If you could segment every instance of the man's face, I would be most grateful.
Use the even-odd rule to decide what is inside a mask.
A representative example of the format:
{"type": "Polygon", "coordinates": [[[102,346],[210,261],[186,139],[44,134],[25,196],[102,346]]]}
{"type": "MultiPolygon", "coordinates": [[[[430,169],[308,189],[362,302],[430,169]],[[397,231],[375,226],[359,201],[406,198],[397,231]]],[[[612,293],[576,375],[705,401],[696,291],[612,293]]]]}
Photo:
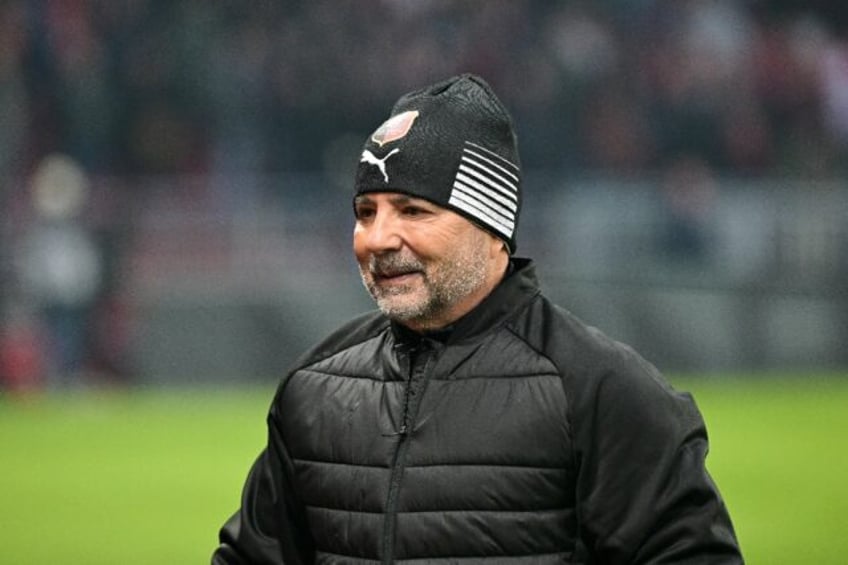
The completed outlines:
{"type": "Polygon", "coordinates": [[[458,214],[424,200],[396,193],[372,193],[357,197],[355,204],[356,223],[354,231],[353,246],[364,284],[385,314],[416,330],[436,329],[448,325],[466,313],[488,294],[502,275],[507,259],[502,243],[458,214]]]}

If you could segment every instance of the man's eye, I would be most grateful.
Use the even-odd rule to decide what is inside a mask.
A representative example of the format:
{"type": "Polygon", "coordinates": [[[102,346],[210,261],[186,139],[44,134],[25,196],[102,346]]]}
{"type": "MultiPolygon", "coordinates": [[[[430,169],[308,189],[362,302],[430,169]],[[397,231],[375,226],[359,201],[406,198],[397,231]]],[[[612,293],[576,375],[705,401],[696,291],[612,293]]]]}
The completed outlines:
{"type": "Polygon", "coordinates": [[[366,219],[372,217],[374,214],[373,210],[368,208],[357,208],[355,211],[355,215],[356,219],[366,219]]]}
{"type": "Polygon", "coordinates": [[[408,216],[417,216],[425,214],[427,211],[422,208],[414,206],[408,206],[403,208],[403,213],[408,216]]]}

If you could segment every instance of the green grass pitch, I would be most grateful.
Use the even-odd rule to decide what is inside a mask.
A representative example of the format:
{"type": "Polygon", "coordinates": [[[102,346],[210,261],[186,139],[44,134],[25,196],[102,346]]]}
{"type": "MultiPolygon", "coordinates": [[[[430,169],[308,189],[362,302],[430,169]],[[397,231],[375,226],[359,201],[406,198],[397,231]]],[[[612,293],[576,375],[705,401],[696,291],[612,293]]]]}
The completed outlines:
{"type": "MultiPolygon", "coordinates": [[[[237,506],[244,476],[265,438],[264,416],[272,394],[271,388],[211,390],[138,390],[127,392],[91,392],[18,398],[0,397],[0,536],[4,563],[26,564],[67,563],[105,564],[208,563],[219,526],[237,506]]],[[[707,421],[713,446],[707,463],[730,508],[748,564],[771,565],[809,563],[821,565],[846,563],[848,540],[844,530],[848,513],[848,375],[779,377],[673,379],[678,388],[692,391],[707,421]]]]}

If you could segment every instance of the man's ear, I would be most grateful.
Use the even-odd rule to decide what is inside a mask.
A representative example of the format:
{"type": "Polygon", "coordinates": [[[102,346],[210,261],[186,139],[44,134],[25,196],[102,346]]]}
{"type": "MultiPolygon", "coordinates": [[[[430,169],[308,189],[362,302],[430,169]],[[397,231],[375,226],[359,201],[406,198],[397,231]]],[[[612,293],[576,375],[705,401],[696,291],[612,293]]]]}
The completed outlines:
{"type": "Polygon", "coordinates": [[[495,258],[502,253],[509,257],[509,250],[506,242],[499,238],[490,234],[491,239],[490,246],[490,258],[495,258]]]}

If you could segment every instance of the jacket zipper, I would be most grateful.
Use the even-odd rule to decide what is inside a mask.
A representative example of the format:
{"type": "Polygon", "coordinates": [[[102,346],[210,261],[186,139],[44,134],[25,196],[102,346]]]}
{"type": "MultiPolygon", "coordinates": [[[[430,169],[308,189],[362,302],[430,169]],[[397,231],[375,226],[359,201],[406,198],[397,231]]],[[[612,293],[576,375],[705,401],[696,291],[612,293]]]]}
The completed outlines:
{"type": "Polygon", "coordinates": [[[428,370],[432,357],[432,349],[425,347],[410,348],[407,353],[408,371],[401,423],[392,463],[384,524],[383,553],[383,563],[388,565],[394,562],[395,542],[398,498],[405,465],[405,458],[410,442],[410,435],[414,428],[418,410],[428,376],[428,370]]]}

